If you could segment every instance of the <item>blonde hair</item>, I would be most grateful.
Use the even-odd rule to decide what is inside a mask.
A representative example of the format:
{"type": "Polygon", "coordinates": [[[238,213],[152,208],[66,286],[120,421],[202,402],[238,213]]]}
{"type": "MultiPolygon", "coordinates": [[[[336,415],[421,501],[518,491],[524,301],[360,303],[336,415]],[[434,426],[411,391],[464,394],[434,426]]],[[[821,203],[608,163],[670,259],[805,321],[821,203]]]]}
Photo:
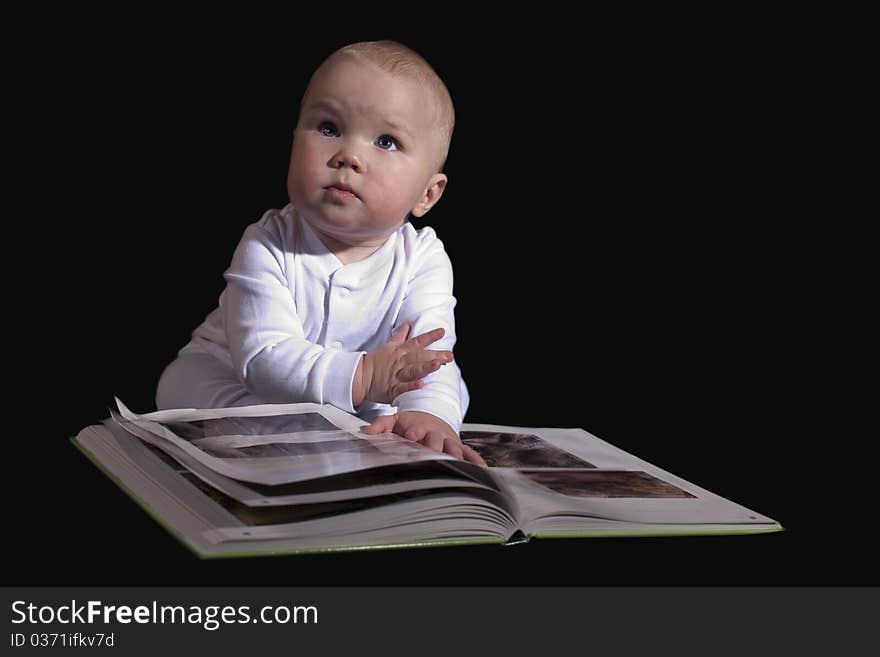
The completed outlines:
{"type": "MultiPolygon", "coordinates": [[[[389,40],[382,40],[354,43],[341,47],[326,58],[313,74],[309,82],[309,86],[319,71],[329,62],[339,56],[348,55],[374,64],[392,75],[405,75],[416,79],[433,95],[437,112],[437,126],[441,149],[438,165],[438,171],[442,170],[447,157],[455,122],[454,106],[447,87],[433,68],[421,55],[401,43],[389,40]]],[[[309,92],[307,88],[303,101],[309,92]]]]}

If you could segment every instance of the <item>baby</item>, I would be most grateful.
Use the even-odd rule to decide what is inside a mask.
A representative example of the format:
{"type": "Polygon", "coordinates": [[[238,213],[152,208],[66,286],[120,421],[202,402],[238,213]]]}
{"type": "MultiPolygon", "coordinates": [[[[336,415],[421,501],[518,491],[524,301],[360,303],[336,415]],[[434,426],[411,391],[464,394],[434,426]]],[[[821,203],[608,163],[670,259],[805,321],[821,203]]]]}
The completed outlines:
{"type": "Polygon", "coordinates": [[[422,217],[440,200],[448,180],[443,170],[454,125],[454,107],[445,85],[423,57],[399,43],[384,41],[352,44],[332,53],[315,71],[304,94],[294,135],[287,185],[290,204],[280,210],[272,210],[246,229],[224,276],[227,285],[217,305],[162,375],[157,390],[157,408],[212,408],[267,403],[311,402],[331,404],[372,422],[366,433],[392,431],[431,448],[484,466],[486,461],[459,440],[458,432],[468,406],[468,393],[451,351],[455,341],[452,264],[431,227],[417,230],[408,222],[409,216],[422,217]]]}

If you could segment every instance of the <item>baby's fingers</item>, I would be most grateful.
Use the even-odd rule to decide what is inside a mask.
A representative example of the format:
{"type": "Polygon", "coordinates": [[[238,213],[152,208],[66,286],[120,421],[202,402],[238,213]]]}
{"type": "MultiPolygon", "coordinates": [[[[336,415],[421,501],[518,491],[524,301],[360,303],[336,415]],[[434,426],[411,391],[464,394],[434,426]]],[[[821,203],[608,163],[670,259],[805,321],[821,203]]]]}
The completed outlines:
{"type": "Polygon", "coordinates": [[[371,425],[363,429],[364,433],[372,435],[389,432],[393,431],[396,421],[396,416],[394,415],[379,416],[371,425]]]}
{"type": "Polygon", "coordinates": [[[466,444],[461,445],[463,454],[462,458],[467,461],[474,463],[485,468],[488,467],[487,462],[474,450],[466,444]]]}
{"type": "MultiPolygon", "coordinates": [[[[425,429],[416,427],[405,430],[402,434],[405,439],[412,442],[422,442],[425,437],[425,429]]],[[[395,425],[395,432],[400,434],[399,427],[395,425]]]]}
{"type": "Polygon", "coordinates": [[[405,381],[392,386],[391,390],[392,398],[393,399],[402,394],[423,387],[424,382],[420,379],[409,381],[405,381]]]}
{"type": "Polygon", "coordinates": [[[419,441],[423,445],[435,451],[443,453],[445,451],[445,446],[449,441],[445,440],[444,435],[434,432],[429,432],[419,441]]]}
{"type": "Polygon", "coordinates": [[[389,342],[400,344],[405,343],[408,337],[410,330],[411,326],[409,323],[405,322],[393,333],[389,342]]]}
{"type": "Polygon", "coordinates": [[[442,338],[445,334],[445,330],[442,328],[438,328],[422,334],[411,339],[410,342],[413,343],[419,347],[424,348],[442,338]]]}
{"type": "Polygon", "coordinates": [[[443,447],[444,452],[458,459],[462,459],[463,455],[462,444],[458,440],[450,438],[446,438],[443,447]]]}
{"type": "Polygon", "coordinates": [[[421,362],[406,366],[399,370],[397,376],[402,381],[410,381],[421,378],[437,370],[447,362],[451,362],[452,358],[451,353],[449,356],[432,359],[424,362],[421,362]]]}

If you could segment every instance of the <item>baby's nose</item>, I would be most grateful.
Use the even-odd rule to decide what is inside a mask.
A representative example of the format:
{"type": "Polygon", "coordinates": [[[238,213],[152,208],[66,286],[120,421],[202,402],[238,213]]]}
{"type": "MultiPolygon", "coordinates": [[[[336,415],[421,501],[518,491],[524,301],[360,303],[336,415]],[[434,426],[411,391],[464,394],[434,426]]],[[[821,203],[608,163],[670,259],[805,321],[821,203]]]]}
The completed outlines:
{"type": "Polygon", "coordinates": [[[363,169],[363,164],[360,157],[350,149],[343,149],[333,157],[331,161],[331,167],[339,169],[348,167],[357,172],[361,172],[363,169]]]}

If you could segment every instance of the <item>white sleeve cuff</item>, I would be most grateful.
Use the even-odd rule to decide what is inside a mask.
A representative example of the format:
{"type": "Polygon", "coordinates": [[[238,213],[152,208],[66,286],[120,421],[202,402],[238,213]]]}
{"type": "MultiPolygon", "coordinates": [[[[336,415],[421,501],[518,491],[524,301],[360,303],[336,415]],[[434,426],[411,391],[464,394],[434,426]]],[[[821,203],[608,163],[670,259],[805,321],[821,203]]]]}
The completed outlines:
{"type": "Polygon", "coordinates": [[[358,363],[361,357],[365,352],[351,352],[337,351],[333,357],[323,387],[323,403],[328,403],[344,411],[352,414],[356,412],[352,402],[352,391],[353,379],[356,372],[358,363]]]}

